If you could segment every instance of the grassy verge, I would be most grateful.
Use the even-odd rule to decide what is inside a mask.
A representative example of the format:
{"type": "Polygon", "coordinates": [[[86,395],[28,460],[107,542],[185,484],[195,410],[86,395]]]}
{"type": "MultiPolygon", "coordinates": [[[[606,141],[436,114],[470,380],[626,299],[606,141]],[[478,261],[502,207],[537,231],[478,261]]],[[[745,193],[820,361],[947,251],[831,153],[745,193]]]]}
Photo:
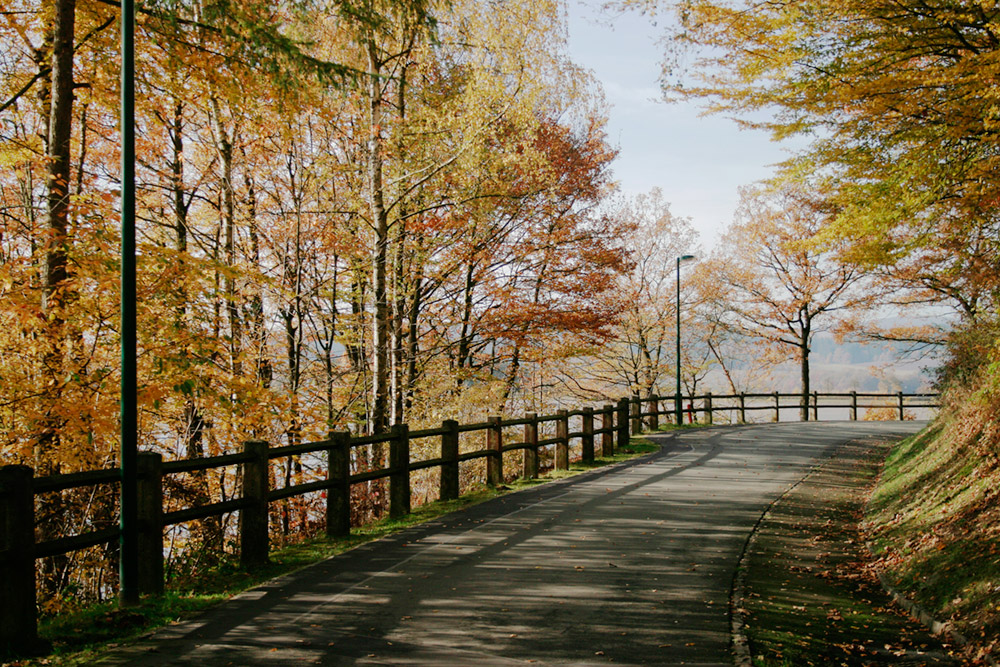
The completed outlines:
{"type": "Polygon", "coordinates": [[[699,422],[693,423],[685,423],[678,426],[671,423],[663,424],[658,427],[658,432],[670,432],[691,430],[695,430],[714,426],[725,425],[723,424],[711,424],[699,422]]]}
{"type": "Polygon", "coordinates": [[[754,544],[748,552],[743,605],[750,650],[754,665],[875,665],[905,662],[912,664],[957,664],[935,638],[896,609],[866,564],[868,557],[859,524],[867,496],[888,446],[871,442],[851,444],[825,463],[775,505],[760,526],[754,544]]]}
{"type": "Polygon", "coordinates": [[[972,662],[990,651],[1000,654],[1000,470],[996,453],[970,444],[955,436],[955,423],[944,422],[898,444],[890,454],[868,509],[867,522],[879,567],[883,569],[893,585],[941,621],[950,621],[954,627],[972,641],[965,658],[972,662]]]}
{"type": "Polygon", "coordinates": [[[411,514],[399,519],[387,519],[352,529],[352,534],[345,538],[317,537],[271,552],[269,566],[250,572],[240,569],[237,559],[228,559],[191,577],[169,582],[167,592],[161,598],[147,598],[137,607],[121,610],[113,603],[98,604],[54,616],[42,617],[39,624],[39,636],[52,643],[52,653],[44,657],[4,662],[2,667],[37,667],[44,665],[71,667],[90,664],[105,649],[192,615],[266,581],[410,527],[511,492],[570,477],[611,464],[626,461],[658,451],[660,447],[645,437],[636,437],[613,457],[598,458],[591,464],[573,462],[567,471],[550,471],[536,479],[517,479],[498,489],[480,488],[453,501],[429,503],[414,509],[411,514]]]}

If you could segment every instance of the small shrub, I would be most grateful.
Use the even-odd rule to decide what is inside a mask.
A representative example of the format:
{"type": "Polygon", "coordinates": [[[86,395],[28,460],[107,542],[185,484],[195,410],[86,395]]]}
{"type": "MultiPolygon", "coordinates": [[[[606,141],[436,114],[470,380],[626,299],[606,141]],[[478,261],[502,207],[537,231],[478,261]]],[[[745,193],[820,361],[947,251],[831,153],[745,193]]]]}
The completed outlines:
{"type": "MultiPolygon", "coordinates": [[[[896,421],[899,416],[898,407],[885,407],[872,407],[866,408],[862,416],[862,421],[896,421]]],[[[912,421],[916,419],[915,414],[910,411],[904,410],[903,417],[904,421],[912,421]]]]}

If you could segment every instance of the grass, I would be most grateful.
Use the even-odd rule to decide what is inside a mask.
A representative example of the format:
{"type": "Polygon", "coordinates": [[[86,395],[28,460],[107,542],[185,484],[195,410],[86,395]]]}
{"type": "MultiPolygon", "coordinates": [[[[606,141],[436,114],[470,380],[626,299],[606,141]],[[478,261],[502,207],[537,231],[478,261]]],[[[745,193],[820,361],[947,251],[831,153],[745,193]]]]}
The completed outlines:
{"type": "Polygon", "coordinates": [[[952,424],[943,420],[932,428],[897,445],[889,456],[867,512],[867,525],[871,533],[873,549],[892,584],[940,620],[949,621],[973,642],[965,657],[972,661],[989,651],[1000,652],[1000,477],[1000,465],[987,448],[970,446],[953,436],[952,424]]]}
{"type": "Polygon", "coordinates": [[[658,432],[669,432],[678,431],[695,430],[714,426],[725,425],[723,424],[710,424],[702,422],[696,422],[694,423],[685,423],[678,426],[671,423],[663,424],[658,427],[658,432]]]}
{"type": "Polygon", "coordinates": [[[744,607],[744,616],[752,661],[759,666],[866,664],[887,664],[905,659],[926,664],[932,655],[938,660],[951,660],[933,637],[896,609],[866,564],[868,558],[859,523],[869,489],[887,450],[885,445],[853,443],[824,464],[774,506],[760,526],[755,543],[748,552],[744,607]]]}
{"type": "Polygon", "coordinates": [[[152,630],[195,614],[266,581],[411,527],[511,492],[529,488],[555,480],[572,477],[597,468],[651,454],[660,447],[647,438],[635,437],[612,457],[599,457],[593,463],[573,462],[567,471],[550,471],[536,479],[519,478],[497,489],[485,487],[478,488],[456,500],[427,503],[416,508],[407,516],[397,519],[385,518],[373,523],[353,528],[350,536],[343,538],[316,537],[273,551],[268,565],[250,572],[240,569],[237,558],[228,558],[191,576],[170,581],[164,596],[146,598],[136,607],[121,610],[113,603],[96,604],[56,615],[40,617],[38,635],[52,645],[51,653],[43,657],[4,662],[2,667],[38,667],[42,665],[73,667],[90,664],[106,649],[135,638],[152,630]]]}

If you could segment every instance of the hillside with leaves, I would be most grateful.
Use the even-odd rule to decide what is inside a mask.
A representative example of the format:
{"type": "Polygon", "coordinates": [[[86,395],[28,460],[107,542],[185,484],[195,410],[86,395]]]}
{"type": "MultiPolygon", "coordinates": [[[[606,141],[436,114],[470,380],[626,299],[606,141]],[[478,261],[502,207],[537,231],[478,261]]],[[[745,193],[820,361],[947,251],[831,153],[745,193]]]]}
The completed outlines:
{"type": "MultiPolygon", "coordinates": [[[[880,568],[892,584],[909,593],[917,603],[970,639],[966,657],[977,660],[1000,646],[1000,456],[1000,347],[985,351],[979,366],[962,382],[953,381],[946,395],[946,407],[930,430],[899,445],[890,456],[869,507],[867,524],[880,568]]],[[[970,350],[958,350],[953,344],[950,362],[944,366],[945,374],[956,371],[957,358],[970,350]]]]}

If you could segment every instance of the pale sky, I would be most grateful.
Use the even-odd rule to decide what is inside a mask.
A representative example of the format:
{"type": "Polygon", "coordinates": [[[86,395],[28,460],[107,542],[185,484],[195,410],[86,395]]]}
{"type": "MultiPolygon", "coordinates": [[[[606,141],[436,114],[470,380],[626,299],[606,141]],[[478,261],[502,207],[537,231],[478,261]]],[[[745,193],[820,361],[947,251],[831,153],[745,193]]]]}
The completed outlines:
{"type": "Polygon", "coordinates": [[[602,13],[597,0],[567,0],[570,59],[593,72],[601,84],[611,106],[607,139],[621,151],[613,169],[624,194],[635,195],[660,186],[675,215],[690,218],[700,235],[704,250],[710,250],[732,218],[738,202],[738,188],[771,176],[771,166],[788,156],[766,133],[741,129],[735,122],[720,116],[703,117],[695,103],[669,104],[662,102],[658,82],[662,50],[655,41],[663,30],[652,25],[651,18],[634,13],[614,16],[602,13]]]}

